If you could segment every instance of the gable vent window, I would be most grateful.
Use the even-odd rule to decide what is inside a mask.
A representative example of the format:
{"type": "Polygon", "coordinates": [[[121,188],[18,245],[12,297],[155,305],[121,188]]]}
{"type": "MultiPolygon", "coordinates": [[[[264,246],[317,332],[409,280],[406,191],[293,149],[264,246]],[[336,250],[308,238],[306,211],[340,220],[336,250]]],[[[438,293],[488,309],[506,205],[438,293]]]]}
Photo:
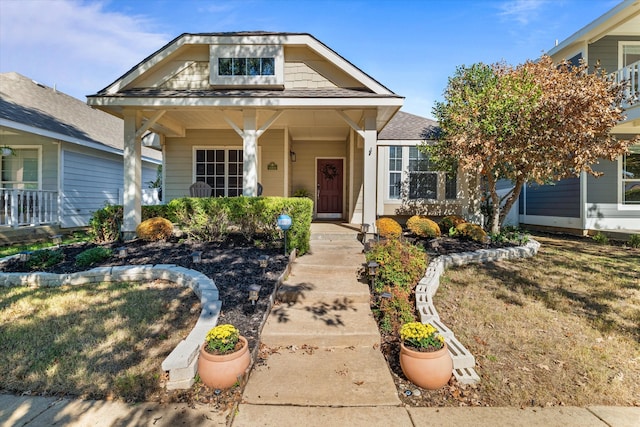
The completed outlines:
{"type": "Polygon", "coordinates": [[[218,75],[225,76],[273,76],[275,73],[275,62],[274,58],[218,58],[218,75]]]}

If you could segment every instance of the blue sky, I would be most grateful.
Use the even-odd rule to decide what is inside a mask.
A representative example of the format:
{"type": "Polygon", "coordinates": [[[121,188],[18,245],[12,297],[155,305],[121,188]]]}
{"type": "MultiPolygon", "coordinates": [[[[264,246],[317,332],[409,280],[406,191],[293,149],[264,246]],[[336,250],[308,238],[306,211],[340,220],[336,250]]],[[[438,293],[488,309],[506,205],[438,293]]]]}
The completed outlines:
{"type": "Polygon", "coordinates": [[[432,0],[143,0],[1,0],[0,5],[0,72],[15,71],[82,100],[111,83],[144,58],[180,34],[185,33],[256,30],[310,33],[358,67],[398,94],[406,97],[404,111],[430,118],[434,101],[441,100],[448,79],[459,65],[480,62],[491,63],[503,60],[514,65],[536,57],[553,47],[556,39],[561,41],[618,4],[620,0],[460,0],[456,1],[432,0]]]}

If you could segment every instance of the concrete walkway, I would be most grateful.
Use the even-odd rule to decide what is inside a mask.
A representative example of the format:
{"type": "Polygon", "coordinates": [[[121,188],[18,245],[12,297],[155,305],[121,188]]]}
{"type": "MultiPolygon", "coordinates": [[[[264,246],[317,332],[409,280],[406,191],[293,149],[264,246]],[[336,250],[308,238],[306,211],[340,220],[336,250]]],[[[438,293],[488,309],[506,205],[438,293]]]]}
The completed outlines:
{"type": "MultiPolygon", "coordinates": [[[[268,356],[264,362],[256,363],[233,421],[233,426],[355,426],[370,427],[379,426],[418,427],[435,425],[450,426],[593,426],[640,427],[640,408],[611,407],[489,408],[410,408],[402,406],[386,363],[378,348],[380,337],[369,307],[368,284],[358,281],[358,270],[364,262],[361,244],[356,240],[357,230],[340,224],[319,223],[312,225],[313,236],[311,253],[296,260],[291,274],[280,291],[286,303],[275,306],[268,318],[262,336],[268,356]]],[[[226,426],[226,416],[205,405],[168,404],[164,405],[149,403],[130,405],[120,402],[75,400],[24,396],[0,395],[0,426],[226,426]]]]}

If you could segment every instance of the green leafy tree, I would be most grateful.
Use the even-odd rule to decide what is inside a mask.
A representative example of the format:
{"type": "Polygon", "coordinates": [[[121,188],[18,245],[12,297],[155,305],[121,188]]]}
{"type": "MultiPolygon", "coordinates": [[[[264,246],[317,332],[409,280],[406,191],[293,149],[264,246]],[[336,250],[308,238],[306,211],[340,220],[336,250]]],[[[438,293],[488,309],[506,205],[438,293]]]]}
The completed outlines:
{"type": "Polygon", "coordinates": [[[550,57],[544,56],[535,62],[529,61],[515,67],[502,63],[488,65],[480,63],[467,67],[459,66],[445,89],[443,102],[437,102],[433,110],[440,126],[434,143],[420,147],[443,167],[451,168],[460,166],[463,171],[480,174],[486,186],[492,208],[490,222],[491,233],[499,233],[501,224],[527,181],[549,183],[585,172],[598,177],[598,172],[592,170],[590,165],[597,164],[600,158],[613,160],[626,151],[628,146],[639,140],[619,140],[609,132],[623,118],[624,84],[614,84],[598,66],[593,73],[587,73],[587,65],[572,66],[568,63],[554,64],[550,57]],[[507,179],[513,182],[514,188],[500,200],[495,186],[500,179],[507,179]]]}

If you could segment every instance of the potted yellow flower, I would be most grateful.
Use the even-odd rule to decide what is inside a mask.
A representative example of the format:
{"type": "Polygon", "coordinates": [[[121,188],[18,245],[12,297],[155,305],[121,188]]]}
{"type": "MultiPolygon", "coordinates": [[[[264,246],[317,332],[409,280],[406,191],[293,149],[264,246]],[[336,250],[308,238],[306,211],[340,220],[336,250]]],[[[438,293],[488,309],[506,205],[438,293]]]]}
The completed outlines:
{"type": "Polygon", "coordinates": [[[448,383],[451,377],[453,369],[453,362],[443,336],[438,333],[437,329],[430,324],[425,324],[418,322],[410,322],[403,325],[400,330],[401,345],[400,356],[400,362],[403,372],[408,379],[418,386],[426,389],[435,390],[448,383]]]}
{"type": "Polygon", "coordinates": [[[198,373],[203,383],[211,388],[222,389],[229,388],[240,381],[251,361],[248,342],[233,325],[223,324],[212,328],[207,334],[204,342],[201,347],[198,362],[198,373]]]}

